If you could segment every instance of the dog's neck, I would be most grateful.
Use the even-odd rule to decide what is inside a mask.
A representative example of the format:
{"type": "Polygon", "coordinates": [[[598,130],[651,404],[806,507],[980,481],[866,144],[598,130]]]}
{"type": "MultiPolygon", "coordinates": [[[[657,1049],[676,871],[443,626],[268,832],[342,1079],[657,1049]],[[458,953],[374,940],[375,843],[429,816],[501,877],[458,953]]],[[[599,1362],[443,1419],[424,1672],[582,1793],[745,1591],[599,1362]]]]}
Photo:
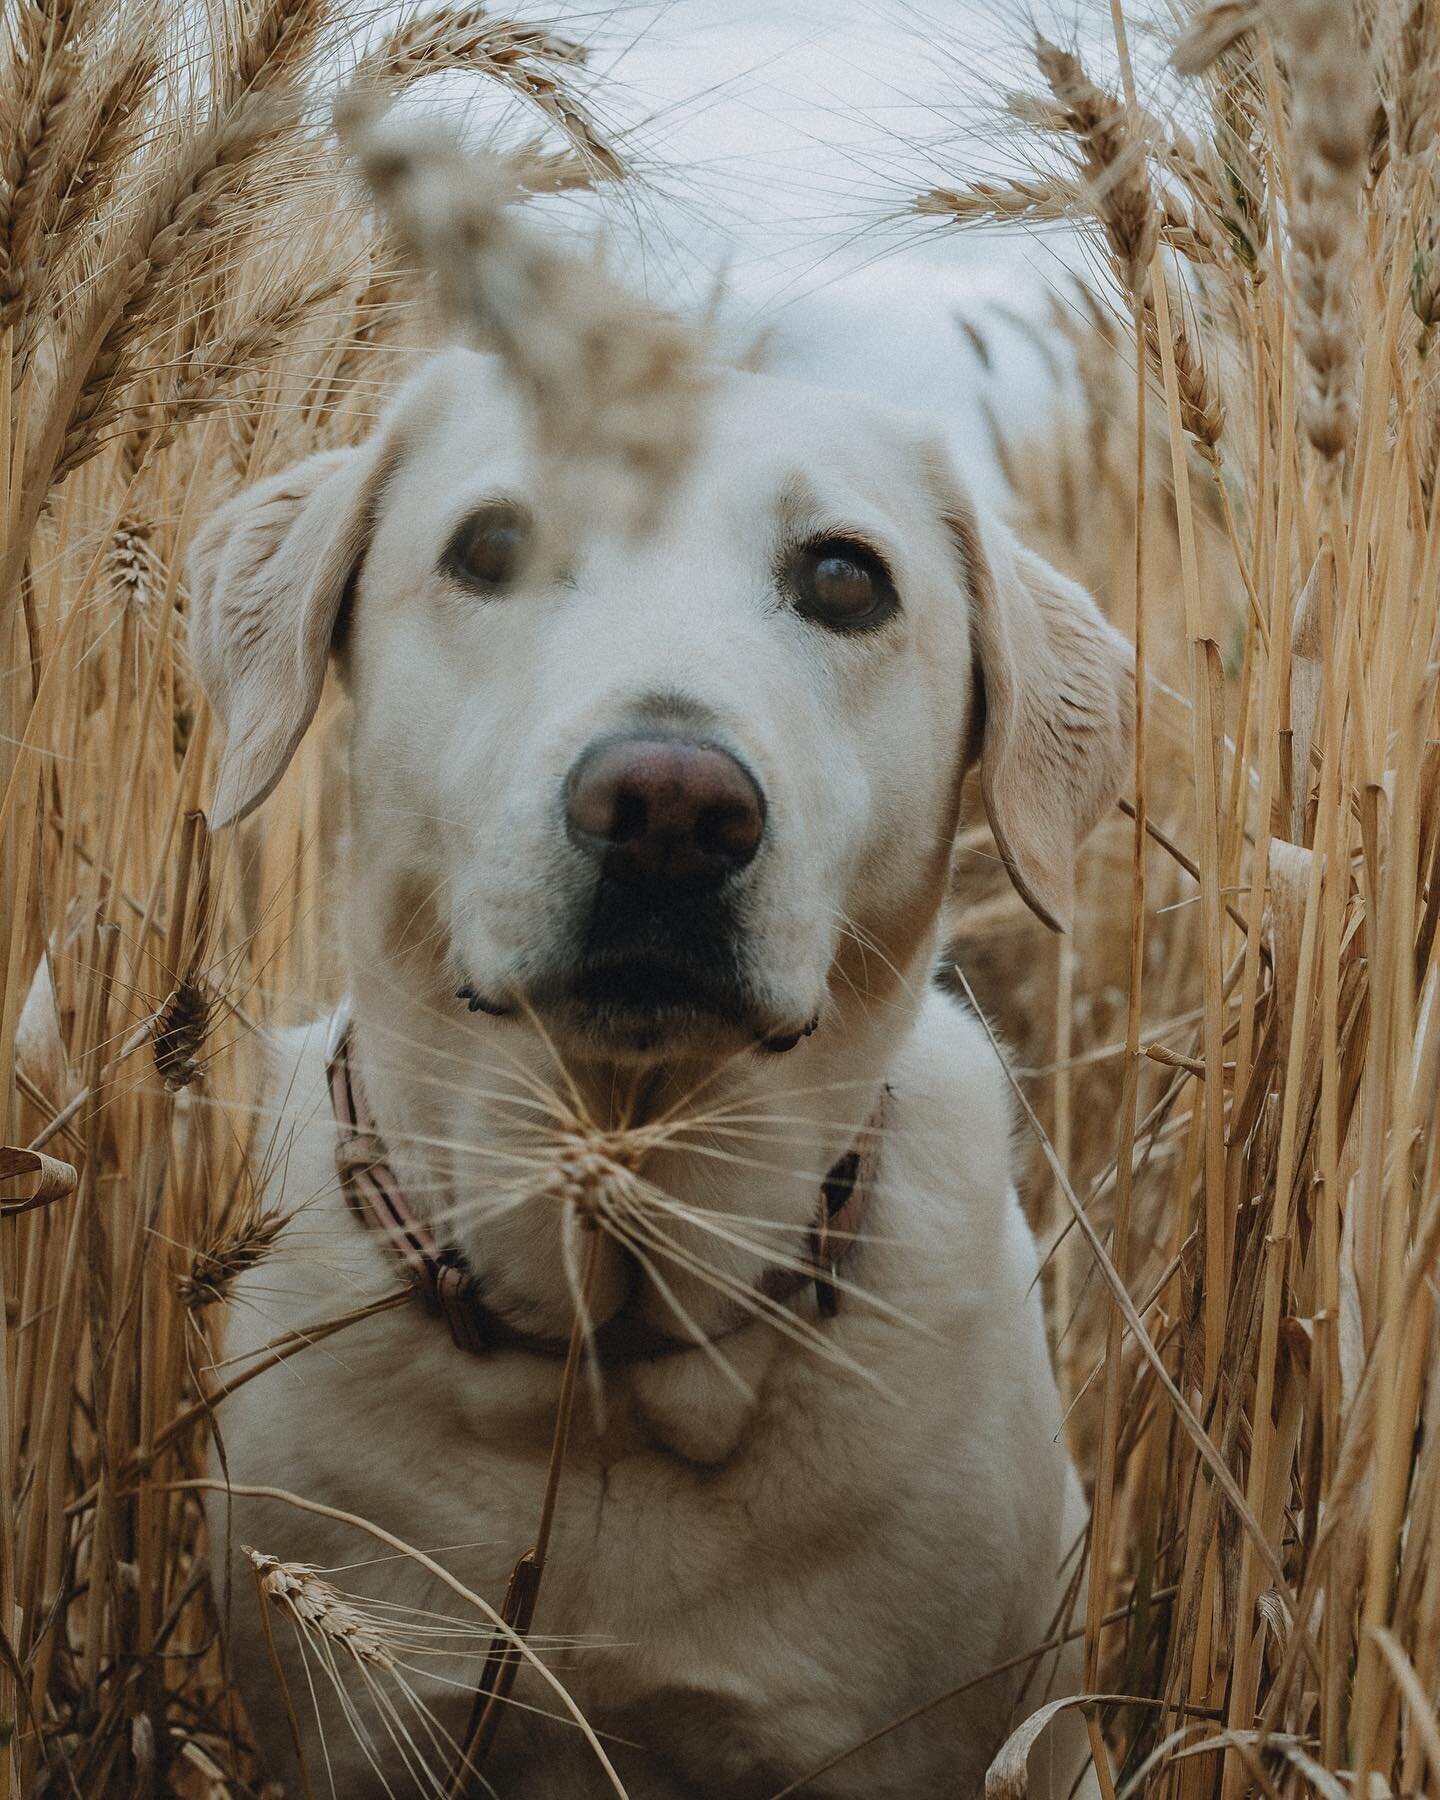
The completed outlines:
{"type": "Polygon", "coordinates": [[[738,1299],[771,1269],[804,1256],[827,1173],[864,1132],[899,1044],[912,1024],[931,958],[928,944],[880,1003],[839,983],[817,1031],[783,1056],[756,1047],[715,1063],[688,1058],[648,1067],[565,1060],[537,1022],[472,1014],[457,997],[445,964],[392,950],[359,907],[350,918],[351,1002],[356,1065],[392,1166],[414,1214],[467,1258],[487,1301],[520,1330],[563,1334],[573,1317],[578,1252],[573,1203],[555,1179],[562,1146],[590,1133],[628,1157],[638,1142],[643,1215],[633,1219],[629,1258],[608,1244],[595,1269],[589,1311],[598,1324],[625,1304],[662,1331],[715,1335],[734,1326],[738,1299]]]}

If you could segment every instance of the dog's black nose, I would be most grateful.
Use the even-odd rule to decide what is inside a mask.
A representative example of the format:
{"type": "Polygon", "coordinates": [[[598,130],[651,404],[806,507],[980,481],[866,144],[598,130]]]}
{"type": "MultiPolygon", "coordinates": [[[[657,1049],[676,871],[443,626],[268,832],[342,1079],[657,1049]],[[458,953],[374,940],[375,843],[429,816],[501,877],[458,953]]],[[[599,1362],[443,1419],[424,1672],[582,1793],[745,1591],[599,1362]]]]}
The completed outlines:
{"type": "Polygon", "coordinates": [[[681,737],[651,734],[601,740],[584,751],[572,768],[566,784],[566,818],[572,841],[602,860],[605,873],[624,882],[715,885],[750,862],[760,845],[765,825],[765,801],[757,782],[736,757],[715,745],[681,737]]]}

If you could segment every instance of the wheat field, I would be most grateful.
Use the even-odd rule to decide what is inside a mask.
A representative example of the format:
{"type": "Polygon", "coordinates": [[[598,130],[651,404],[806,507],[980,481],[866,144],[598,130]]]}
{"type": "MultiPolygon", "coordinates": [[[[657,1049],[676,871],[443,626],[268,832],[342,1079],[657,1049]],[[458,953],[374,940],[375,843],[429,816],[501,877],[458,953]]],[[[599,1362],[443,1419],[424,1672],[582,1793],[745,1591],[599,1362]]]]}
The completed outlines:
{"type": "MultiPolygon", "coordinates": [[[[1440,1193],[1440,16],[1426,0],[1173,0],[1162,29],[1113,3],[1104,69],[1043,38],[1016,41],[1030,80],[1002,105],[1026,176],[979,180],[960,163],[928,192],[896,196],[915,231],[1067,229],[1088,245],[1091,275],[1059,286],[1036,347],[1080,398],[1029,439],[992,431],[1021,534],[1092,589],[1138,646],[1136,763],[1124,808],[1087,846],[1074,936],[1050,941],[999,884],[981,826],[958,845],[948,979],[992,1018],[1023,1102],[1026,1203],[1047,1247],[1046,1296],[1073,1441],[1092,1499],[1083,1704],[1103,1793],[1374,1796],[1440,1792],[1440,1441],[1435,1309],[1440,1193]]],[[[328,0],[6,0],[0,83],[0,1107],[0,1796],[259,1795],[265,1786],[225,1674],[225,1609],[274,1606],[361,1680],[385,1643],[264,1545],[254,1592],[210,1593],[197,1480],[224,1422],[226,1286],[283,1228],[258,1209],[266,1162],[251,1133],[262,1028],[320,1011],[341,983],[325,918],[342,778],[333,711],[257,821],[210,836],[216,734],[186,663],[184,549],[205,514],[243,482],[359,436],[429,330],[446,267],[411,213],[372,209],[330,126],[337,94],[362,165],[372,109],[436,73],[463,70],[504,91],[531,122],[499,197],[632,179],[599,121],[580,44],[471,5],[361,20],[328,0]]],[[[552,447],[558,481],[624,456],[629,503],[684,430],[684,360],[659,317],[644,323],[666,405],[635,413],[602,386],[552,447]]],[[[993,1793],[1024,1791],[1019,1749],[992,1770],[993,1793]]]]}

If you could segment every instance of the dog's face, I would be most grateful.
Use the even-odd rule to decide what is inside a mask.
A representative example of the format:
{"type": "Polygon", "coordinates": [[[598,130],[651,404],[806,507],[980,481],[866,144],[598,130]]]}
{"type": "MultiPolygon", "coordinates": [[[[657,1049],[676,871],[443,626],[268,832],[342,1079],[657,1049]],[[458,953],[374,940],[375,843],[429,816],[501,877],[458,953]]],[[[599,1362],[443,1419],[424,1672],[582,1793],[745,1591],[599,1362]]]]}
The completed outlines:
{"type": "Polygon", "coordinates": [[[355,703],[352,767],[358,856],[433,894],[446,973],[487,1014],[533,1013],[573,1054],[628,1058],[785,1047],[824,1013],[837,978],[883,990],[927,942],[944,890],[964,768],[979,748],[990,815],[1015,879],[1041,916],[1064,923],[1075,843],[1111,798],[1124,772],[1128,655],[1084,596],[973,517],[940,453],[916,424],[854,399],[731,371],[715,374],[701,446],[653,530],[636,540],[600,528],[572,543],[562,565],[529,553],[550,523],[518,406],[489,359],[456,351],[439,358],[403,393],[366,447],[318,458],[232,502],[202,533],[192,560],[192,638],[202,678],[228,732],[218,818],[245,813],[275,785],[313,712],[336,633],[355,703]]]}

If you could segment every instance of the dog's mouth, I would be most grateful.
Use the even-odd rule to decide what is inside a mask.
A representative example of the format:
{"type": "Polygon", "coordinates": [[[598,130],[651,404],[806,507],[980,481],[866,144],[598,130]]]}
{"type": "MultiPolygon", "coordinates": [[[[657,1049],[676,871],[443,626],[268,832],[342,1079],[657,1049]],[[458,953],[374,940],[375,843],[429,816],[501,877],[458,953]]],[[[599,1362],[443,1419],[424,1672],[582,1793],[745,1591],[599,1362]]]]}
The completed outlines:
{"type": "Polygon", "coordinates": [[[599,1050],[642,1053],[708,1044],[729,1047],[766,1035],[765,1011],[745,973],[743,924],[720,895],[694,895],[685,905],[647,903],[644,897],[600,885],[569,953],[532,992],[532,1000],[564,1029],[599,1050]]]}
{"type": "Polygon", "coordinates": [[[458,992],[470,1010],[503,1020],[533,1012],[549,1029],[589,1050],[630,1055],[710,1048],[727,1052],[750,1044],[771,1052],[787,1051],[816,1028],[814,1018],[795,1024],[774,1021],[739,982],[723,971],[693,967],[678,962],[622,956],[588,960],[564,976],[553,975],[527,988],[522,998],[499,1000],[481,994],[469,983],[458,992]]]}
{"type": "Polygon", "coordinates": [[[727,1055],[750,1046],[772,1052],[788,1051],[815,1028],[815,1019],[779,1016],[748,975],[743,922],[720,895],[693,895],[688,906],[652,905],[633,894],[616,894],[601,886],[572,940],[529,971],[522,985],[499,993],[472,979],[458,990],[470,1010],[501,1018],[534,1014],[547,1030],[582,1053],[628,1057],[678,1054],[727,1055]]]}
{"type": "Polygon", "coordinates": [[[723,1040],[731,1045],[764,1035],[757,1006],[736,972],[722,963],[698,963],[671,956],[618,949],[589,953],[532,987],[526,998],[553,1027],[585,1047],[602,1052],[644,1054],[723,1040]]]}
{"type": "Polygon", "coordinates": [[[708,1024],[719,1027],[751,1027],[754,1007],[734,975],[723,968],[621,953],[589,958],[579,966],[569,986],[570,1006],[581,1015],[593,1031],[625,1037],[669,1035],[708,1024]]]}

